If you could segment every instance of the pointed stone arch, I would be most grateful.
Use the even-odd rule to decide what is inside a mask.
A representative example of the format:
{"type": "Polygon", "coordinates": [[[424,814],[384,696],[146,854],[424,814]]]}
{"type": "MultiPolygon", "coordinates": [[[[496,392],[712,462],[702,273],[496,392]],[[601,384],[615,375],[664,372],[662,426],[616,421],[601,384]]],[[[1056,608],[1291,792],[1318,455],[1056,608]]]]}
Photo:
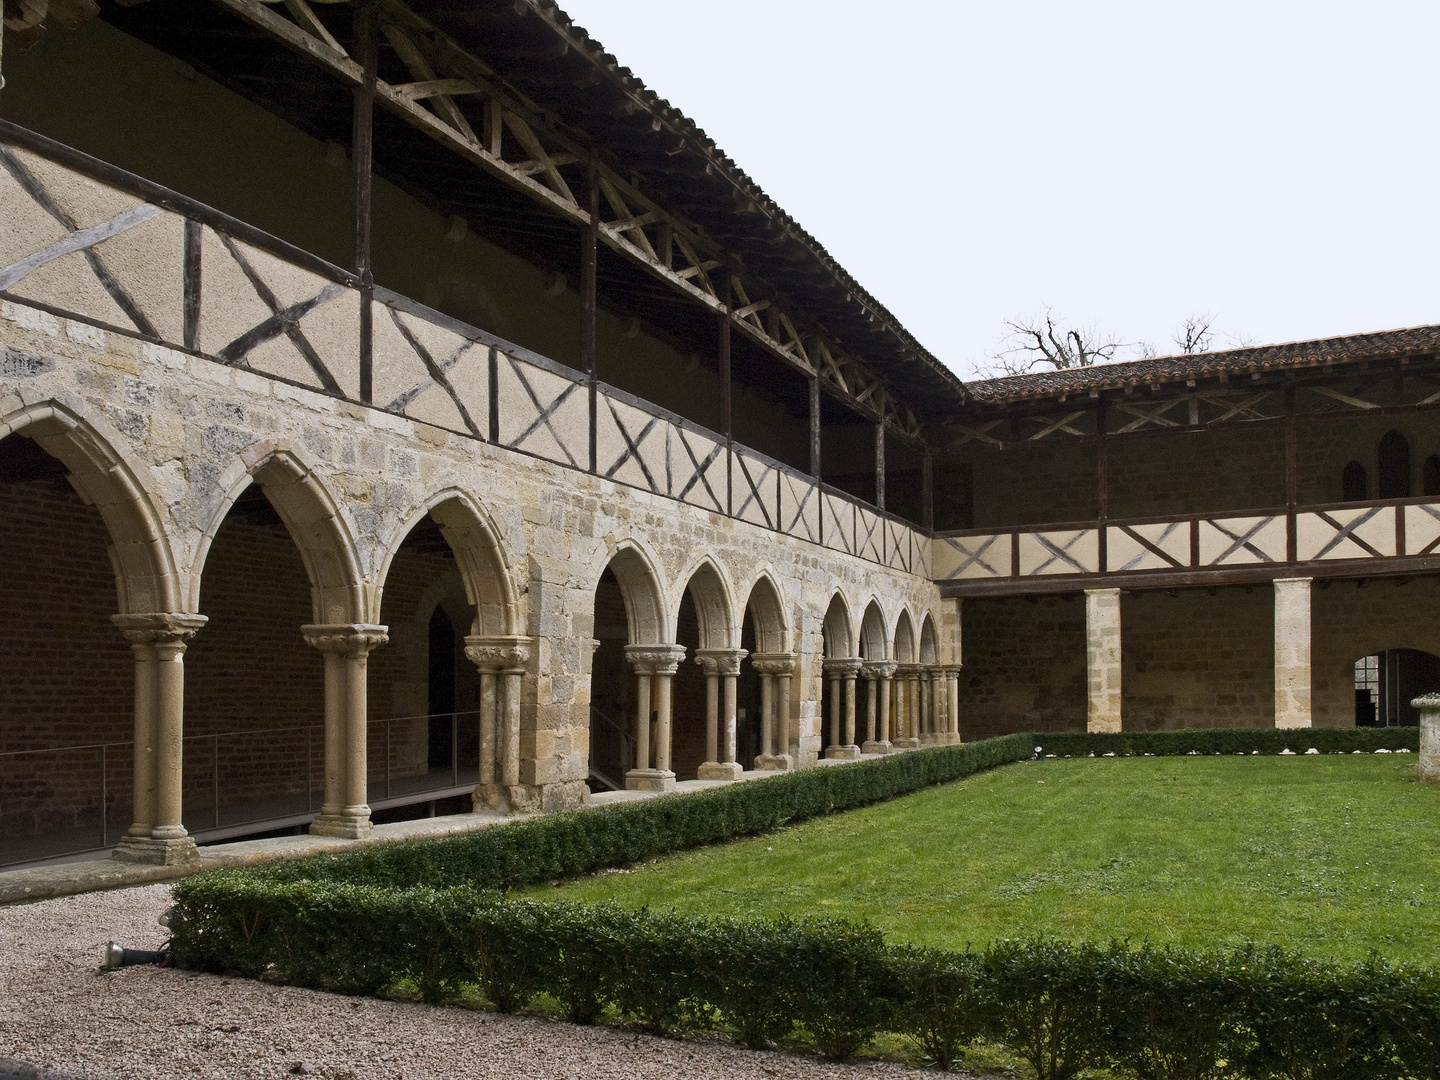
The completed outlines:
{"type": "Polygon", "coordinates": [[[672,625],[678,618],[678,611],[685,593],[689,593],[695,606],[699,624],[699,648],[704,649],[725,649],[738,644],[738,621],[730,587],[716,564],[708,557],[701,560],[688,576],[672,617],[672,625]]]}
{"type": "Polygon", "coordinates": [[[760,574],[751,587],[742,614],[749,612],[753,620],[756,639],[756,653],[780,653],[788,650],[788,628],[785,617],[782,593],[768,571],[760,574]]]}
{"type": "Polygon", "coordinates": [[[894,659],[903,664],[916,663],[917,652],[913,624],[909,611],[902,609],[897,622],[894,641],[894,659]]]}
{"type": "Polygon", "coordinates": [[[313,617],[316,624],[367,624],[379,617],[378,595],[363,581],[353,536],[337,502],[323,483],[291,447],[267,440],[245,449],[219,479],[224,493],[196,553],[191,579],[191,602],[197,609],[204,564],[214,538],[236,500],[250,485],[258,483],[298,548],[311,585],[313,617]]]}
{"type": "Polygon", "coordinates": [[[878,601],[873,597],[867,605],[862,618],[859,646],[860,655],[867,660],[882,660],[887,659],[886,620],[878,601]]]}
{"type": "Polygon", "coordinates": [[[673,636],[667,616],[660,576],[653,559],[635,542],[627,540],[618,545],[604,566],[614,575],[619,585],[625,607],[629,644],[648,644],[669,642],[673,636]]]}
{"type": "Polygon", "coordinates": [[[435,521],[453,553],[474,612],[471,634],[490,636],[524,634],[524,619],[519,607],[511,565],[493,521],[467,493],[451,488],[432,495],[396,532],[385,550],[376,580],[376,604],[381,602],[384,585],[396,552],[409,534],[427,515],[435,521]]]}
{"type": "Polygon", "coordinates": [[[100,426],[59,402],[50,401],[13,412],[0,420],[0,439],[15,435],[29,438],[68,469],[71,484],[99,513],[110,536],[112,561],[117,581],[117,601],[119,614],[194,611],[183,594],[171,544],[160,517],[136,470],[132,469],[115,448],[117,440],[102,435],[100,426]]]}
{"type": "Polygon", "coordinates": [[[827,608],[823,621],[825,656],[828,660],[854,656],[854,641],[848,604],[843,595],[837,591],[833,596],[827,608]]]}
{"type": "Polygon", "coordinates": [[[938,661],[938,639],[935,622],[931,615],[927,613],[924,618],[920,634],[918,663],[934,666],[938,661]]]}

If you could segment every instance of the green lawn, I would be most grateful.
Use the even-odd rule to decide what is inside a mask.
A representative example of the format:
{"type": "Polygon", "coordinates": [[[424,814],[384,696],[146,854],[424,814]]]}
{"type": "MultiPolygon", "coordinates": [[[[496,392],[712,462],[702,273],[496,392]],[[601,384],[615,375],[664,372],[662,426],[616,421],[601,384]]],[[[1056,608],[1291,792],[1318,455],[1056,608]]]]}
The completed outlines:
{"type": "Polygon", "coordinates": [[[892,938],[950,947],[1037,932],[1071,939],[1125,937],[1198,946],[1252,941],[1277,942],[1323,954],[1356,957],[1373,948],[1394,959],[1440,960],[1440,789],[1416,783],[1416,756],[1309,756],[1256,758],[1185,757],[1051,760],[1018,764],[856,812],[543,890],[550,896],[672,907],[686,912],[823,914],[870,920],[892,938]]]}

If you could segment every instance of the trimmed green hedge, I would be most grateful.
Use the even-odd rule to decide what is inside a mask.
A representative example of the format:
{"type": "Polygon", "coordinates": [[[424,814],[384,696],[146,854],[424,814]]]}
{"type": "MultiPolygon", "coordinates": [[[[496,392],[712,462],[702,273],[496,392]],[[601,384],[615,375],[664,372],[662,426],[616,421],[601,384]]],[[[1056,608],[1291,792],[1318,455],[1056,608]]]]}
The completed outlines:
{"type": "Polygon", "coordinates": [[[1088,1068],[1111,1067],[1142,1080],[1238,1076],[1259,1080],[1393,1080],[1440,1077],[1440,979],[1434,971],[1372,959],[1357,965],[1332,964],[1272,948],[1200,953],[1180,949],[1031,941],[999,941],[983,952],[956,953],[884,944],[877,930],[844,922],[708,918],[598,904],[512,900],[468,887],[391,889],[334,882],[277,883],[235,870],[196,876],[174,886],[181,917],[172,920],[172,951],[182,967],[367,995],[408,981],[429,1001],[442,1001],[476,985],[496,1008],[513,1012],[544,991],[562,1003],[572,1021],[592,1023],[607,1005],[656,1032],[723,1028],[756,1048],[800,1031],[829,1058],[849,1058],[879,1031],[910,1034],[936,1063],[946,1068],[978,1036],[1002,1042],[1030,1063],[1042,1080],[1069,1080],[1088,1068]]]}
{"type": "Polygon", "coordinates": [[[353,881],[396,886],[422,883],[435,889],[467,884],[504,890],[623,865],[864,806],[1033,756],[1034,737],[1021,733],[959,746],[931,748],[842,766],[810,769],[703,791],[584,809],[449,837],[378,844],[347,853],[270,864],[249,872],[274,881],[353,881]]]}
{"type": "Polygon", "coordinates": [[[1079,732],[1036,734],[1032,748],[1041,747],[1044,755],[1079,757],[1112,753],[1118,756],[1150,754],[1156,756],[1234,754],[1278,754],[1287,749],[1299,755],[1313,747],[1322,753],[1372,753],[1380,749],[1419,751],[1419,727],[1382,727],[1375,728],[1239,729],[1218,728],[1088,734],[1079,732]]]}
{"type": "Polygon", "coordinates": [[[1371,960],[1359,966],[1332,965],[1273,949],[1218,953],[1033,941],[996,943],[984,952],[953,953],[884,944],[877,930],[838,921],[716,919],[600,905],[508,900],[501,890],[620,865],[855,808],[1037,755],[1263,753],[1416,748],[1416,729],[1312,729],[1301,732],[1213,730],[1114,734],[1021,734],[793,773],[697,793],[589,809],[445,838],[376,845],[350,853],[197,875],[176,884],[172,950],[182,967],[271,979],[343,993],[374,994],[408,981],[429,1001],[444,1000],[475,984],[498,1010],[514,1011],[546,991],[579,1023],[593,1023],[608,1005],[655,1031],[722,1026],[757,1048],[801,1030],[825,1055],[844,1059],[881,1030],[909,1034],[937,1064],[948,1067],[964,1046],[981,1036],[1008,1044],[1046,1080],[1068,1080],[1087,1068],[1108,1065],[1141,1079],[1245,1076],[1251,1080],[1440,1079],[1440,976],[1430,970],[1371,960]]]}

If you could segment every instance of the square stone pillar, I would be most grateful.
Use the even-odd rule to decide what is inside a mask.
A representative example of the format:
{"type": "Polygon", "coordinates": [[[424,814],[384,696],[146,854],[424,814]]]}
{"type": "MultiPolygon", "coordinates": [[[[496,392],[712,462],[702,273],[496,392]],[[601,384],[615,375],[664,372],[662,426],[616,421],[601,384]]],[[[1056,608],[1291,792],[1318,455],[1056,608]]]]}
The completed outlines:
{"type": "Polygon", "coordinates": [[[861,673],[867,684],[867,740],[861,747],[862,754],[887,754],[892,748],[888,728],[890,697],[890,680],[898,665],[893,661],[881,661],[867,661],[862,668],[861,673]]]}
{"type": "Polygon", "coordinates": [[[1419,713],[1420,738],[1419,757],[1419,782],[1426,784],[1440,784],[1440,694],[1432,693],[1413,699],[1411,704],[1419,713]]]}
{"type": "Polygon", "coordinates": [[[856,680],[864,662],[859,658],[833,658],[824,661],[824,669],[831,679],[832,691],[832,744],[825,749],[826,758],[850,760],[858,759],[861,749],[854,743],[856,728],[856,680]],[[841,726],[840,694],[836,692],[842,679],[844,689],[843,730],[841,726]]]}
{"type": "Polygon", "coordinates": [[[736,682],[742,660],[748,653],[742,649],[697,649],[695,660],[705,672],[707,679],[707,759],[697,768],[697,779],[732,781],[740,779],[743,769],[736,760],[737,720],[736,682]]]}
{"type": "MultiPolygon", "coordinates": [[[[206,616],[175,613],[116,615],[111,620],[131,646],[136,661],[134,707],[134,787],[132,823],[112,854],[116,860],[163,865],[183,863],[199,859],[196,846],[184,827],[182,818],[184,653],[187,641],[207,623],[206,616]]],[[[101,814],[108,812],[102,801],[101,814]]]]}
{"type": "Polygon", "coordinates": [[[368,652],[388,641],[387,626],[366,624],[313,624],[300,627],[306,641],[325,656],[325,792],[320,815],[309,825],[311,834],[352,838],[368,837],[372,829],[368,799],[367,685],[368,652]]]}
{"type": "Polygon", "coordinates": [[[687,651],[683,646],[662,643],[630,645],[625,646],[625,655],[637,675],[636,767],[626,773],[626,790],[672,791],[675,787],[676,777],[670,766],[671,702],[672,678],[687,651]],[[655,690],[656,740],[653,767],[650,763],[649,716],[652,684],[655,690]]]}
{"type": "Polygon", "coordinates": [[[530,808],[536,803],[536,791],[521,784],[520,742],[521,701],[524,674],[532,657],[533,641],[530,637],[508,635],[470,635],[465,637],[465,654],[480,672],[479,778],[472,795],[472,808],[476,811],[487,809],[513,812],[530,808]]]}
{"type": "Polygon", "coordinates": [[[958,685],[960,674],[958,666],[945,669],[947,692],[947,700],[949,708],[948,742],[953,745],[958,745],[962,742],[959,730],[959,689],[958,685]]]}
{"type": "Polygon", "coordinates": [[[1284,578],[1274,580],[1275,605],[1274,610],[1274,651],[1275,727],[1279,729],[1308,728],[1312,726],[1311,645],[1311,578],[1284,578]]]}
{"type": "Polygon", "coordinates": [[[1121,686],[1122,664],[1120,589],[1085,590],[1087,645],[1087,732],[1118,732],[1122,730],[1122,705],[1121,686]]]}
{"type": "Polygon", "coordinates": [[[797,658],[794,653],[756,653],[750,657],[752,666],[761,678],[761,712],[762,724],[761,753],[755,758],[754,769],[766,771],[784,771],[793,768],[794,760],[788,752],[789,702],[788,688],[797,658]]]}

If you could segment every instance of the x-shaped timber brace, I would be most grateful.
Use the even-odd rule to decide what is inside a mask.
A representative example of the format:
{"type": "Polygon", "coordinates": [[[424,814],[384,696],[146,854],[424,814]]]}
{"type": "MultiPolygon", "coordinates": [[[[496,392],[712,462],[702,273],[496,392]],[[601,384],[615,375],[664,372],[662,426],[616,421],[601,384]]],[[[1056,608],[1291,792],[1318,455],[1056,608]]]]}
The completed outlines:
{"type": "MultiPolygon", "coordinates": [[[[757,299],[760,282],[743,280],[735,268],[737,261],[687,223],[660,207],[586,148],[558,131],[516,94],[507,90],[496,72],[398,0],[355,0],[360,56],[353,58],[323,23],[311,5],[353,2],[342,0],[212,0],[357,91],[355,137],[356,205],[369,207],[369,103],[378,104],[493,177],[528,196],[675,289],[726,319],[731,327],[851,409],[922,450],[922,427],[914,412],[893,397],[877,376],[778,295],[757,299]],[[403,62],[414,81],[393,85],[375,76],[377,32],[403,62]],[[586,179],[577,193],[561,168],[583,166],[586,179]],[[724,277],[728,276],[731,299],[727,305],[724,277]]],[[[357,274],[369,284],[368,234],[362,238],[357,224],[357,274]]],[[[593,320],[594,271],[592,262],[581,268],[588,315],[593,320]]],[[[594,376],[593,327],[586,327],[587,372],[594,376]]],[[[657,116],[656,131],[669,126],[657,116]]]]}

